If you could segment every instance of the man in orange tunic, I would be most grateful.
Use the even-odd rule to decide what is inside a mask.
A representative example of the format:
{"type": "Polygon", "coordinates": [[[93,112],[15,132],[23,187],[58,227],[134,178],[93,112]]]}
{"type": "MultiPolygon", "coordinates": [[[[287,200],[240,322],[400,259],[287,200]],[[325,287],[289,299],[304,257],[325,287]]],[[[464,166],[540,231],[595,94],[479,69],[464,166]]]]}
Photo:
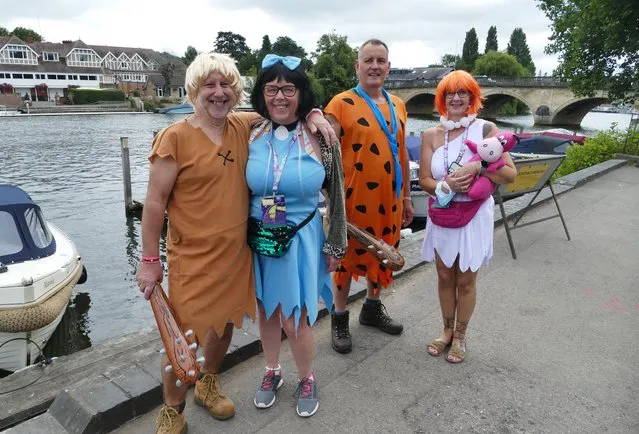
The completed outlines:
{"type": "MultiPolygon", "coordinates": [[[[365,42],[360,48],[356,65],[359,81],[357,88],[345,91],[335,96],[325,108],[326,118],[342,130],[341,144],[345,181],[346,212],[348,220],[389,244],[398,247],[401,227],[410,224],[414,214],[410,196],[409,168],[408,155],[405,143],[406,107],[401,99],[388,94],[382,86],[389,71],[388,48],[381,40],[372,39],[365,42]]],[[[387,287],[392,281],[392,272],[379,262],[356,241],[350,239],[346,256],[334,276],[334,309],[331,315],[332,327],[332,346],[339,353],[349,353],[353,347],[349,328],[349,313],[346,307],[352,276],[356,279],[361,276],[367,278],[367,295],[359,317],[360,324],[372,326],[391,334],[400,334],[404,326],[390,318],[379,298],[380,287],[387,287]]]]}

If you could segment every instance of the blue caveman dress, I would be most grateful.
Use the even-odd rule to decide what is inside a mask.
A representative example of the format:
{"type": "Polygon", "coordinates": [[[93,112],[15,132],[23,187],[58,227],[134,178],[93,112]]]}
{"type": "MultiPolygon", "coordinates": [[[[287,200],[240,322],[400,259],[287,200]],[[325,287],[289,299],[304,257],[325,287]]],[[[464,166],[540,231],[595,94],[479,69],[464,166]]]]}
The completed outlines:
{"type": "MultiPolygon", "coordinates": [[[[333,300],[331,289],[331,279],[326,267],[326,259],[322,249],[325,239],[321,216],[318,210],[312,220],[297,232],[287,253],[279,258],[270,257],[254,253],[254,263],[256,294],[258,300],[262,303],[268,319],[280,304],[283,314],[287,319],[294,313],[296,328],[298,327],[302,309],[306,307],[310,324],[313,325],[317,318],[319,297],[322,297],[326,306],[331,307],[333,300]]],[[[295,225],[300,223],[317,208],[319,201],[319,193],[325,178],[325,169],[314,153],[310,144],[300,146],[301,136],[292,147],[285,164],[279,184],[278,194],[285,195],[287,223],[295,225]]],[[[272,195],[273,177],[273,156],[267,143],[270,140],[280,160],[287,154],[291,141],[297,130],[290,131],[286,140],[277,140],[270,130],[266,132],[250,144],[246,173],[247,183],[251,193],[250,202],[250,217],[261,219],[261,197],[272,195]]]]}

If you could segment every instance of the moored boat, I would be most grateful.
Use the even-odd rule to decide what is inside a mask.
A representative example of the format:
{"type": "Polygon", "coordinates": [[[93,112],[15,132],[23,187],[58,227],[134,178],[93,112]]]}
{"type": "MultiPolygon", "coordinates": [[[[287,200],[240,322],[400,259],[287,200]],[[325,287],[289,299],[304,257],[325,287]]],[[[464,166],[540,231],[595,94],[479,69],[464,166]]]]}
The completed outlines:
{"type": "Polygon", "coordinates": [[[13,372],[35,363],[42,354],[42,350],[62,318],[75,285],[86,281],[86,271],[74,243],[55,225],[45,220],[40,208],[24,190],[12,185],[0,184],[0,370],[13,372]]]}

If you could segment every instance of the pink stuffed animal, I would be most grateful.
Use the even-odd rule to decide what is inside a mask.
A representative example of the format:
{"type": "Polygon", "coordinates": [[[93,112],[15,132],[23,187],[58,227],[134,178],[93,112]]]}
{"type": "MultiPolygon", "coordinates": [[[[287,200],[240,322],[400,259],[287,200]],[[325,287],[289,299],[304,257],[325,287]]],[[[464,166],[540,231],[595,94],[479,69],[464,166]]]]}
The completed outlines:
{"type": "MultiPolygon", "coordinates": [[[[520,140],[517,136],[509,132],[502,132],[493,137],[482,140],[479,145],[470,140],[465,140],[464,143],[475,155],[468,161],[485,161],[489,163],[486,173],[495,173],[497,170],[505,165],[502,154],[509,151],[515,147],[520,140]]],[[[475,180],[471,183],[467,196],[472,200],[484,199],[493,194],[496,185],[486,176],[477,176],[475,180]]]]}

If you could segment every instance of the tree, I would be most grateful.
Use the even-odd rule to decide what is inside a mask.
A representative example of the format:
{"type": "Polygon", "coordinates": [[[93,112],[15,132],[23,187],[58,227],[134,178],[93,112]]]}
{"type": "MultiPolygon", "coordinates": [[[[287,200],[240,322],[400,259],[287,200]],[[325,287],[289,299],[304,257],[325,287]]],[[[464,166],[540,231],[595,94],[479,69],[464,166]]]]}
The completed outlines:
{"type": "Polygon", "coordinates": [[[163,94],[165,96],[169,96],[170,83],[173,77],[176,66],[170,61],[163,64],[158,68],[160,73],[164,79],[163,94]]]}
{"type": "Polygon", "coordinates": [[[441,58],[441,63],[442,65],[447,66],[454,67],[455,65],[461,58],[459,55],[455,54],[444,54],[441,58]]]}
{"type": "Polygon", "coordinates": [[[279,36],[276,40],[272,47],[272,52],[281,56],[295,56],[304,59],[307,55],[306,51],[293,40],[286,36],[279,36]]]}
{"type": "Polygon", "coordinates": [[[263,37],[262,44],[257,56],[257,60],[260,64],[258,67],[258,70],[261,65],[261,64],[261,62],[266,55],[270,53],[272,53],[272,45],[270,41],[270,39],[268,35],[264,35],[263,37]]]}
{"type": "Polygon", "coordinates": [[[491,26],[488,31],[485,48],[485,53],[488,53],[490,51],[498,51],[497,30],[496,26],[491,26]]]}
{"type": "Polygon", "coordinates": [[[252,75],[250,72],[260,70],[257,66],[258,62],[258,50],[251,50],[237,61],[237,67],[240,74],[245,75],[250,75],[255,76],[258,74],[252,75]]]}
{"type": "Polygon", "coordinates": [[[245,37],[232,32],[223,32],[219,31],[217,35],[215,43],[215,52],[224,53],[230,55],[237,63],[246,55],[250,53],[251,49],[247,46],[245,37]]]}
{"type": "Polygon", "coordinates": [[[346,89],[352,88],[357,83],[354,65],[357,58],[357,50],[349,46],[347,42],[347,36],[332,33],[322,35],[318,41],[317,50],[311,55],[315,60],[313,68],[313,74],[317,78],[323,89],[324,97],[318,101],[324,106],[333,96],[346,89]]]}
{"type": "Polygon", "coordinates": [[[0,26],[0,37],[3,36],[9,36],[9,32],[8,31],[5,27],[0,26]]]}
{"type": "Polygon", "coordinates": [[[469,71],[473,71],[476,61],[479,56],[478,47],[478,40],[476,32],[474,28],[471,28],[466,34],[465,40],[463,46],[461,59],[456,63],[456,69],[463,69],[469,71]]]}
{"type": "Polygon", "coordinates": [[[531,57],[525,34],[521,28],[515,28],[512,33],[507,48],[507,53],[513,55],[522,66],[528,71],[528,75],[535,76],[536,69],[531,57]]]}
{"type": "Polygon", "coordinates": [[[42,36],[35,32],[34,30],[22,27],[17,27],[10,33],[17,37],[26,42],[38,42],[42,41],[42,36]]]}
{"type": "Polygon", "coordinates": [[[538,0],[540,8],[551,21],[551,30],[550,43],[545,50],[547,54],[559,54],[560,65],[554,73],[568,78],[571,90],[578,95],[593,96],[597,90],[609,83],[609,98],[631,100],[639,84],[639,10],[636,1],[614,0],[566,0],[562,1],[550,0],[538,0]]]}
{"type": "Polygon", "coordinates": [[[182,60],[187,67],[189,66],[198,54],[197,50],[193,47],[192,46],[188,46],[184,55],[182,58],[182,60]]]}
{"type": "Polygon", "coordinates": [[[520,64],[514,56],[503,52],[491,51],[481,56],[476,62],[475,67],[472,72],[475,75],[485,75],[491,77],[521,77],[526,75],[527,73],[526,69],[520,64]]]}

